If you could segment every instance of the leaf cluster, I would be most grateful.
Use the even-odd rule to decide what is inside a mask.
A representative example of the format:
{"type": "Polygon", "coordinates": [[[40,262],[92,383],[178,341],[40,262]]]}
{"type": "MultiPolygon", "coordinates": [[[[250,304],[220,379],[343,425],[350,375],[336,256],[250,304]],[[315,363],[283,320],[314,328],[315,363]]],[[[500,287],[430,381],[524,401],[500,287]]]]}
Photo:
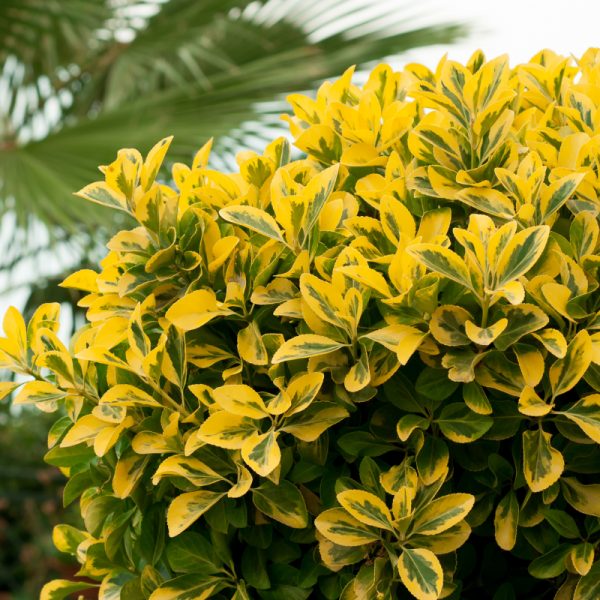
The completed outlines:
{"type": "MultiPolygon", "coordinates": [[[[8,310],[0,343],[0,366],[23,376],[19,382],[0,384],[3,397],[20,388],[13,402],[66,413],[51,429],[46,460],[69,476],[64,504],[79,500],[86,530],[56,527],[55,545],[81,562],[80,574],[98,582],[100,598],[163,600],[325,598],[329,600],[524,598],[555,596],[559,600],[595,600],[600,590],[600,562],[594,562],[600,540],[600,305],[599,285],[600,51],[591,49],[575,64],[546,50],[511,70],[506,55],[488,62],[478,51],[465,66],[443,59],[435,73],[415,64],[395,74],[388,65],[377,66],[361,89],[352,83],[352,70],[320,87],[316,99],[291,94],[294,117],[283,116],[304,158],[292,162],[288,139],[273,140],[261,155],[250,151],[237,154],[239,172],[226,174],[208,167],[212,142],[200,148],[191,165],[173,164],[173,188],[155,181],[172,139],[161,140],[145,157],[128,147],[101,170],[105,179],[85,186],[77,196],[128,214],[139,226],[112,237],[100,272],[82,269],[60,285],[83,292],[88,321],[65,347],[59,336],[59,304],[42,304],[27,325],[16,309],[8,310]],[[500,576],[485,585],[493,556],[500,576]],[[472,573],[481,548],[483,565],[478,576],[472,573]]],[[[56,581],[43,588],[42,599],[59,599],[90,584],[56,581]]]]}

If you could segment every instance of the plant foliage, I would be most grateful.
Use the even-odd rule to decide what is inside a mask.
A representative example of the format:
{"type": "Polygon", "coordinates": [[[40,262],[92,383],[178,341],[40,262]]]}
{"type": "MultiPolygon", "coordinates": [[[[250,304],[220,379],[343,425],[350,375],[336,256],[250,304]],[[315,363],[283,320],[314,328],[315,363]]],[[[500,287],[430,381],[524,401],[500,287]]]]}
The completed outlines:
{"type": "MultiPolygon", "coordinates": [[[[600,125],[600,51],[591,48],[577,63],[546,50],[512,70],[505,55],[488,62],[478,51],[465,66],[443,59],[435,73],[416,63],[395,74],[385,63],[375,68],[362,89],[351,83],[352,68],[334,83],[323,83],[315,100],[296,94],[288,97],[296,116],[287,118],[295,146],[308,156],[291,162],[288,139],[279,137],[260,155],[251,151],[238,153],[239,173],[225,174],[209,168],[210,142],[198,151],[191,166],[177,162],[171,170],[176,189],[155,181],[172,139],[161,140],[144,159],[136,149],[122,149],[113,163],[101,168],[106,180],[87,185],[77,196],[128,213],[140,226],[111,238],[101,273],[83,269],[60,285],[85,292],[88,324],[76,332],[68,348],[58,339],[59,304],[42,304],[27,326],[15,308],[8,311],[0,344],[0,362],[29,381],[1,384],[4,397],[18,389],[15,404],[34,404],[43,411],[67,410],[50,431],[47,461],[69,475],[64,504],[79,500],[86,530],[57,526],[55,544],[81,562],[80,574],[98,581],[100,599],[193,600],[319,598],[349,600],[517,598],[598,599],[600,562],[594,562],[600,540],[600,293],[598,289],[600,125]]],[[[59,599],[92,584],[55,580],[44,588],[42,600],[59,599]]]]}

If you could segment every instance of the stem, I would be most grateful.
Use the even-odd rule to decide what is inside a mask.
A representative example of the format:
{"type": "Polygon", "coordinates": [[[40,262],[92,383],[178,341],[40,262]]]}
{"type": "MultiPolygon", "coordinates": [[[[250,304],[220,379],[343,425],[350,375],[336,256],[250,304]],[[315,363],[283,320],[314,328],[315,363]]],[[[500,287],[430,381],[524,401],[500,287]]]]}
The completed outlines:
{"type": "Polygon", "coordinates": [[[475,153],[476,148],[475,137],[476,137],[472,127],[470,127],[469,130],[469,140],[471,147],[471,164],[469,168],[474,169],[476,165],[476,151],[475,153]]]}
{"type": "Polygon", "coordinates": [[[481,329],[485,329],[487,325],[489,307],[490,303],[490,299],[489,295],[486,295],[483,302],[482,310],[482,314],[481,329]]]}
{"type": "Polygon", "coordinates": [[[184,406],[180,405],[176,402],[163,390],[153,381],[147,378],[147,383],[157,392],[161,395],[161,396],[170,406],[174,411],[182,413],[186,418],[191,414],[184,406]]]}

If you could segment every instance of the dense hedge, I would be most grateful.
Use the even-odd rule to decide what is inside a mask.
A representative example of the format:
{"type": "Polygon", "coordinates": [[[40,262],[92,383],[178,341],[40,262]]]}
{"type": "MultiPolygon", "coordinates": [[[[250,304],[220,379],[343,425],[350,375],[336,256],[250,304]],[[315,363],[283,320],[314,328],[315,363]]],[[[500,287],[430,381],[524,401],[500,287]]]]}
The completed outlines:
{"type": "MultiPolygon", "coordinates": [[[[511,70],[506,55],[486,63],[480,51],[465,66],[443,59],[435,73],[416,63],[395,74],[386,64],[376,67],[362,89],[351,83],[352,68],[338,81],[321,85],[315,100],[298,94],[288,98],[296,115],[288,119],[295,147],[308,155],[294,162],[287,139],[274,140],[260,157],[252,151],[238,153],[239,173],[225,174],[209,169],[209,142],[189,165],[173,164],[171,187],[156,181],[171,140],[163,140],[143,159],[138,150],[124,149],[79,196],[129,213],[140,225],[111,239],[101,272],[79,271],[61,285],[84,291],[88,321],[65,347],[58,337],[59,305],[42,305],[27,327],[15,308],[7,312],[0,347],[0,365],[33,379],[27,383],[1,383],[4,396],[22,385],[14,402],[64,414],[50,431],[47,461],[69,475],[64,504],[79,499],[86,530],[57,526],[54,536],[57,547],[78,557],[83,575],[99,582],[101,600],[300,599],[308,597],[349,600],[407,598],[597,600],[600,596],[600,562],[594,562],[600,537],[600,315],[599,268],[600,53],[592,48],[577,62],[546,50],[511,70]]],[[[58,599],[91,585],[57,580],[44,587],[43,599],[58,599]]]]}

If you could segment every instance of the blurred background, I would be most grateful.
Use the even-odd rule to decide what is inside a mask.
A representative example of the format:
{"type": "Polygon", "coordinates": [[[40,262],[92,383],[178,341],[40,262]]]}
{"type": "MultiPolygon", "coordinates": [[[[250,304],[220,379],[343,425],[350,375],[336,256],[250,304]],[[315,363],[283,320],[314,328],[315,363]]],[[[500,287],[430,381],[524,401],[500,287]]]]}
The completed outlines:
{"type": "MultiPolygon", "coordinates": [[[[132,0],[0,0],[0,317],[11,304],[23,311],[26,321],[41,302],[60,302],[63,341],[85,320],[76,307],[78,298],[75,292],[56,287],[68,271],[95,266],[105,253],[104,243],[124,224],[122,216],[71,195],[87,184],[102,178],[96,167],[113,161],[119,148],[135,147],[145,155],[158,140],[174,134],[168,159],[190,163],[193,155],[209,138],[214,137],[211,168],[233,170],[235,153],[243,147],[262,151],[267,142],[287,132],[278,116],[287,110],[285,95],[314,89],[324,80],[337,78],[350,64],[358,65],[355,81],[360,82],[375,64],[385,61],[398,70],[411,61],[434,67],[447,51],[452,59],[465,62],[478,47],[490,58],[509,51],[512,66],[524,62],[546,46],[561,54],[580,56],[588,46],[600,45],[592,2],[571,0],[562,13],[546,1],[506,0],[501,4],[486,0],[380,0],[132,0]]],[[[53,548],[52,527],[62,522],[78,525],[78,506],[62,509],[63,474],[43,463],[48,430],[58,416],[27,408],[16,410],[6,398],[0,405],[0,600],[34,600],[49,578],[72,576],[78,569],[53,548]]]]}

